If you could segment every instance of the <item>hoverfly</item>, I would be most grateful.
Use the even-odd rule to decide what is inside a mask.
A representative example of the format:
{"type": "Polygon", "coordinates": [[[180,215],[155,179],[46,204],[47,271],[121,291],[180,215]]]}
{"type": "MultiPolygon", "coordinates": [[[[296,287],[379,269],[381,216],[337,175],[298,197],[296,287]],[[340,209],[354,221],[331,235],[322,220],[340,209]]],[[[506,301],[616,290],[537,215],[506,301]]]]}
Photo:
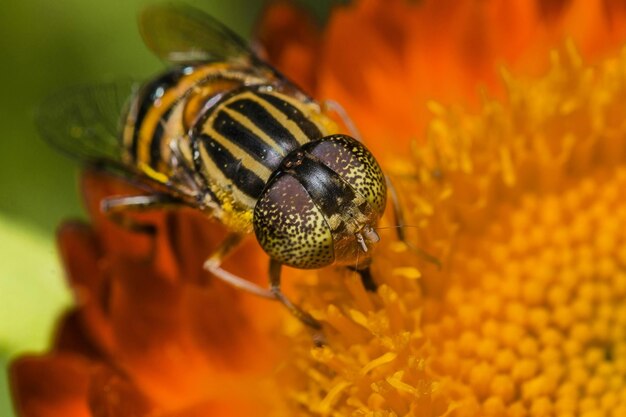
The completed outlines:
{"type": "Polygon", "coordinates": [[[338,125],[324,112],[322,107],[278,72],[255,55],[242,39],[207,14],[187,6],[164,4],[147,8],[140,17],[140,30],[146,44],[157,56],[170,64],[170,68],[157,77],[139,86],[126,82],[79,88],[50,99],[39,114],[38,124],[44,138],[61,149],[87,162],[101,165],[132,180],[138,180],[153,191],[145,195],[106,198],[100,206],[108,214],[176,205],[192,207],[218,219],[229,228],[230,234],[203,266],[215,276],[235,286],[281,302],[304,323],[318,329],[318,322],[291,302],[281,291],[280,278],[282,265],[305,269],[320,268],[333,264],[351,266],[359,263],[367,275],[371,249],[379,239],[375,229],[384,211],[387,197],[387,181],[377,161],[360,141],[340,132],[338,125]],[[270,259],[269,289],[262,288],[223,269],[221,263],[252,232],[270,259]]]}

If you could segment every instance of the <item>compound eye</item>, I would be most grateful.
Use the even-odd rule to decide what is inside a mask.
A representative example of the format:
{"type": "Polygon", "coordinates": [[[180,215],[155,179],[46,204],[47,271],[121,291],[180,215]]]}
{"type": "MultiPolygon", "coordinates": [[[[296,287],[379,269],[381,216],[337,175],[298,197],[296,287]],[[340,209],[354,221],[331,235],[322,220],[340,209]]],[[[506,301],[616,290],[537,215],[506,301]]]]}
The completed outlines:
{"type": "Polygon", "coordinates": [[[309,152],[333,170],[357,192],[362,195],[375,212],[382,214],[384,210],[386,201],[386,182],[382,171],[374,157],[360,142],[346,135],[332,135],[324,138],[309,152]]]}
{"type": "Polygon", "coordinates": [[[320,268],[331,264],[334,260],[333,240],[331,231],[325,218],[304,188],[295,178],[287,174],[280,174],[269,183],[264,190],[255,207],[253,223],[256,236],[258,241],[271,258],[283,264],[302,269],[320,268]]]}

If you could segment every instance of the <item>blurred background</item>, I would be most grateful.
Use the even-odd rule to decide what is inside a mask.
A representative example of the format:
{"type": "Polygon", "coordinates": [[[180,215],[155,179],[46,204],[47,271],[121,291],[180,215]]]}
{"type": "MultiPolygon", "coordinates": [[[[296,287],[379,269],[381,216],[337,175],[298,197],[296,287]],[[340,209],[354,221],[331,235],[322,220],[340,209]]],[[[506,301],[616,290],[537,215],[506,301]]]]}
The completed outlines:
{"type": "MultiPolygon", "coordinates": [[[[45,96],[71,85],[128,77],[143,80],[164,67],[143,45],[136,27],[136,14],[149,1],[137,0],[86,1],[81,0],[5,2],[0,18],[0,79],[3,85],[0,97],[0,130],[2,137],[0,156],[0,416],[14,417],[8,393],[7,366],[12,357],[24,352],[41,352],[47,347],[56,318],[71,302],[57,258],[54,237],[56,227],[64,218],[84,217],[77,189],[78,165],[49,147],[37,135],[33,121],[34,111],[45,96]]],[[[247,39],[266,1],[262,0],[206,0],[189,2],[213,15],[247,39]]],[[[309,9],[322,24],[334,0],[299,0],[300,4],[309,9]]]]}

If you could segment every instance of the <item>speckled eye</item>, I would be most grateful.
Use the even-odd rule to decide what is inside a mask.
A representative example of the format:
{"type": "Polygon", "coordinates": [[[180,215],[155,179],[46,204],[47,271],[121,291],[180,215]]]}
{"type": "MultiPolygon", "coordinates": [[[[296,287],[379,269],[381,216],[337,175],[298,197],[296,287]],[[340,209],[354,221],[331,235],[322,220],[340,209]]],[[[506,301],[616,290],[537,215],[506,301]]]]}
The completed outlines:
{"type": "Polygon", "coordinates": [[[334,171],[358,193],[365,198],[373,211],[383,214],[386,202],[386,184],[383,172],[372,154],[366,149],[364,145],[355,139],[345,135],[333,135],[316,142],[309,152],[334,171]]]}
{"type": "Polygon", "coordinates": [[[331,231],[323,215],[304,188],[297,180],[290,175],[283,173],[272,179],[255,205],[253,225],[258,241],[269,256],[283,264],[302,269],[320,268],[329,265],[334,261],[333,238],[331,231]]]}

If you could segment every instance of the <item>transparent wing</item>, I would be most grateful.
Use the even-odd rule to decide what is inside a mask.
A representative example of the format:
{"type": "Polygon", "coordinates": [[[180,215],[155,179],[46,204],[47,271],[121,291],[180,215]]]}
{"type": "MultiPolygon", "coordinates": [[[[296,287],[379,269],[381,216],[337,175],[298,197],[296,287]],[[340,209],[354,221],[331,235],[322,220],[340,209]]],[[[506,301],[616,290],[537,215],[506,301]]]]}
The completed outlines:
{"type": "Polygon", "coordinates": [[[122,156],[123,152],[121,134],[121,118],[125,111],[126,104],[134,92],[135,84],[131,80],[110,83],[75,87],[50,96],[43,102],[36,115],[36,124],[41,135],[46,141],[63,152],[84,161],[95,163],[105,162],[118,166],[122,166],[122,156]]]}
{"type": "Polygon", "coordinates": [[[246,42],[225,26],[201,10],[186,5],[170,3],[152,5],[146,8],[140,16],[139,26],[141,34],[147,46],[160,58],[171,63],[183,63],[203,61],[217,61],[246,60],[250,62],[257,60],[254,53],[249,49],[246,42]]]}
{"type": "Polygon", "coordinates": [[[244,65],[253,73],[280,83],[282,88],[291,90],[296,94],[301,94],[304,99],[310,100],[300,89],[287,79],[277,70],[260,59],[249,47],[247,43],[236,34],[217,20],[201,10],[190,6],[178,3],[163,3],[149,6],[140,14],[139,23],[140,31],[147,46],[161,59],[173,64],[185,64],[203,62],[229,62],[244,65]]]}
{"type": "Polygon", "coordinates": [[[173,176],[165,183],[156,180],[123,160],[125,151],[122,136],[122,127],[129,103],[139,89],[139,84],[129,80],[93,85],[87,85],[75,87],[50,96],[43,102],[36,115],[36,124],[42,137],[53,146],[68,155],[103,169],[123,178],[135,186],[152,193],[156,191],[167,194],[174,198],[179,198],[192,206],[198,206],[194,196],[198,193],[198,185],[194,182],[193,173],[184,172],[178,176],[173,176]]]}

